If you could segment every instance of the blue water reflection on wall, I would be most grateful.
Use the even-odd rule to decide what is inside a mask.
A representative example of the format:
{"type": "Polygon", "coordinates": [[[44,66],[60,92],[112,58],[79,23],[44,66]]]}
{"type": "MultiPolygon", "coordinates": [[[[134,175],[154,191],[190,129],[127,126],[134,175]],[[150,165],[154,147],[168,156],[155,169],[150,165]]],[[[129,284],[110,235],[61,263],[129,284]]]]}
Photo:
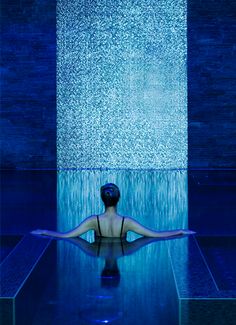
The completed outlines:
{"type": "Polygon", "coordinates": [[[187,168],[187,94],[186,61],[187,46],[186,37],[186,0],[84,0],[58,0],[57,5],[57,134],[58,168],[187,168]]]}
{"type": "MultiPolygon", "coordinates": [[[[75,227],[86,217],[93,214],[99,214],[104,211],[104,207],[100,197],[100,187],[107,182],[113,182],[120,188],[121,196],[118,206],[118,213],[127,216],[132,216],[140,222],[149,227],[162,230],[181,228],[187,228],[188,207],[187,190],[187,171],[181,170],[166,171],[156,170],[71,170],[60,170],[58,173],[58,191],[57,195],[58,199],[58,230],[62,231],[66,231],[75,227]]],[[[93,231],[83,235],[84,238],[92,242],[93,238],[93,231]]],[[[138,237],[137,235],[128,233],[128,241],[138,237]]]]}

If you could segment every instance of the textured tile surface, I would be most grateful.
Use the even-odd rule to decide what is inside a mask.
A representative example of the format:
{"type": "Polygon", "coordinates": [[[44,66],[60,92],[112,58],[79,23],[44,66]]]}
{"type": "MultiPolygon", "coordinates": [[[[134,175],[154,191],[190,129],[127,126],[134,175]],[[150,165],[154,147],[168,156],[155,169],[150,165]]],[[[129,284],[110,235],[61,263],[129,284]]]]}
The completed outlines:
{"type": "MultiPolygon", "coordinates": [[[[221,290],[218,286],[213,273],[207,262],[205,255],[204,256],[195,238],[191,236],[191,237],[173,240],[169,242],[169,250],[172,262],[173,270],[175,274],[176,282],[180,299],[236,299],[236,290],[221,290]]],[[[233,259],[234,255],[232,254],[231,258],[233,259]]],[[[222,277],[226,276],[222,273],[222,277]]]]}
{"type": "Polygon", "coordinates": [[[197,237],[197,241],[202,252],[205,258],[211,272],[218,286],[219,290],[225,291],[229,290],[236,291],[236,259],[235,261],[236,253],[236,237],[230,237],[228,236],[220,237],[197,237]]]}
{"type": "Polygon", "coordinates": [[[197,325],[201,324],[218,325],[235,325],[236,309],[236,300],[220,300],[222,299],[214,300],[193,300],[181,300],[180,306],[181,308],[180,321],[179,325],[197,325]]]}
{"type": "Polygon", "coordinates": [[[0,235],[0,263],[2,263],[2,262],[10,253],[19,242],[22,238],[22,236],[7,236],[0,235]]]}
{"type": "Polygon", "coordinates": [[[11,169],[22,168],[56,168],[56,1],[22,0],[1,0],[1,119],[0,123],[1,131],[1,168],[11,169]]]}
{"type": "Polygon", "coordinates": [[[58,51],[57,64],[57,128],[58,164],[60,168],[92,167],[133,168],[185,168],[187,164],[187,92],[186,69],[186,0],[132,1],[113,1],[101,0],[97,1],[59,0],[57,6],[57,26],[58,30],[57,47],[58,51]]]}
{"type": "Polygon", "coordinates": [[[40,257],[44,252],[50,242],[50,239],[42,238],[37,237],[32,235],[26,235],[16,248],[3,262],[0,266],[1,285],[1,289],[0,294],[1,298],[8,297],[14,298],[17,293],[20,289],[29,275],[31,273],[40,257]]]}
{"type": "Polygon", "coordinates": [[[1,234],[25,234],[34,229],[54,229],[56,226],[57,213],[56,208],[57,204],[56,199],[57,173],[56,171],[35,171],[23,170],[14,171],[1,171],[1,234]]]}
{"type": "Polygon", "coordinates": [[[189,148],[188,155],[190,167],[223,167],[227,168],[236,167],[236,116],[235,112],[236,100],[236,75],[235,52],[236,16],[236,4],[235,0],[208,0],[204,1],[194,0],[188,0],[188,122],[188,144],[189,148]]]}
{"type": "MultiPolygon", "coordinates": [[[[234,284],[234,279],[230,278],[229,274],[232,275],[232,270],[230,270],[230,265],[225,265],[222,269],[217,261],[214,261],[214,268],[209,262],[209,256],[205,255],[206,251],[201,249],[203,245],[199,246],[195,238],[191,236],[187,238],[172,240],[167,243],[168,245],[179,298],[179,325],[197,325],[202,324],[221,325],[234,325],[236,314],[236,290],[230,290],[234,284]],[[222,290],[222,284],[220,287],[219,275],[215,278],[216,273],[221,273],[220,277],[224,284],[227,283],[230,289],[222,290]]],[[[208,237],[208,244],[212,243],[215,250],[221,241],[219,238],[217,243],[217,237],[208,237]]],[[[231,251],[230,257],[234,266],[235,254],[231,251]]]]}
{"type": "Polygon", "coordinates": [[[211,236],[236,236],[236,172],[235,170],[224,170],[192,171],[188,171],[188,193],[189,215],[189,225],[190,229],[194,229],[198,235],[211,236]]]}
{"type": "Polygon", "coordinates": [[[0,297],[0,323],[6,325],[14,325],[14,314],[13,310],[14,306],[14,300],[12,299],[1,299],[0,297]]]}

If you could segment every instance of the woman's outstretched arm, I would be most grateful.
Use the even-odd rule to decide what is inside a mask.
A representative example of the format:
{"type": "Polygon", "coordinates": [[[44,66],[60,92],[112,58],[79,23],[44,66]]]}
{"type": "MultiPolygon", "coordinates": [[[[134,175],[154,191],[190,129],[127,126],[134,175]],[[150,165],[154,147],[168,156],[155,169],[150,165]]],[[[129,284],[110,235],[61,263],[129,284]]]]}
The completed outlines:
{"type": "Polygon", "coordinates": [[[126,231],[132,231],[140,235],[148,237],[154,237],[159,238],[175,236],[180,235],[193,234],[196,232],[189,230],[183,230],[183,229],[168,231],[156,231],[146,227],[139,223],[135,220],[133,218],[129,218],[129,217],[125,219],[125,225],[126,231]]]}
{"type": "Polygon", "coordinates": [[[95,257],[97,257],[97,254],[98,248],[93,245],[93,243],[91,243],[86,240],[81,238],[82,237],[78,237],[76,238],[69,238],[65,239],[66,241],[71,243],[75,245],[81,249],[84,252],[88,255],[95,257]]]}
{"type": "Polygon", "coordinates": [[[67,232],[62,232],[47,230],[42,230],[40,229],[36,230],[30,232],[33,234],[42,235],[55,237],[62,238],[68,238],[77,237],[85,233],[90,230],[93,230],[95,226],[95,221],[96,216],[90,216],[81,222],[78,226],[71,230],[67,232]]]}

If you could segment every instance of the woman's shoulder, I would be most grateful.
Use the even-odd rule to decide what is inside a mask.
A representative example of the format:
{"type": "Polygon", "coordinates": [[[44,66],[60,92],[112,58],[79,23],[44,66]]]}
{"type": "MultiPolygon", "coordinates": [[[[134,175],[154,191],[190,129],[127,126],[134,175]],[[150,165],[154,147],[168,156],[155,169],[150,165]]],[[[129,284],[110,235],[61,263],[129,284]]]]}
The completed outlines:
{"type": "Polygon", "coordinates": [[[130,221],[134,221],[136,220],[132,217],[128,216],[124,216],[122,217],[126,219],[124,220],[130,221]]]}
{"type": "Polygon", "coordinates": [[[125,216],[125,220],[124,224],[126,225],[126,229],[127,227],[133,229],[131,228],[139,226],[141,225],[137,220],[132,217],[128,216],[125,216]]]}
{"type": "Polygon", "coordinates": [[[86,218],[86,220],[92,220],[98,218],[96,217],[100,215],[94,215],[96,214],[92,215],[91,215],[86,218]]]}
{"type": "Polygon", "coordinates": [[[127,216],[123,216],[124,222],[126,225],[134,224],[136,221],[133,217],[127,216]]]}
{"type": "Polygon", "coordinates": [[[89,216],[85,219],[82,221],[88,223],[92,225],[94,224],[94,223],[97,219],[97,215],[91,215],[89,216]]]}

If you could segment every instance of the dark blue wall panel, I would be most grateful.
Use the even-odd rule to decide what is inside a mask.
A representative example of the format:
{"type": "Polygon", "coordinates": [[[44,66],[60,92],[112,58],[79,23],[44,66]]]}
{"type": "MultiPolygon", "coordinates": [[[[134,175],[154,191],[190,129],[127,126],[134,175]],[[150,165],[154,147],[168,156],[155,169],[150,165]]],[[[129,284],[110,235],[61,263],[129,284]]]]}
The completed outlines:
{"type": "Polygon", "coordinates": [[[209,168],[222,167],[229,168],[236,167],[236,53],[236,0],[188,0],[188,94],[189,142],[189,167],[193,168],[198,167],[209,168]]]}
{"type": "Polygon", "coordinates": [[[2,139],[1,168],[15,169],[16,168],[56,168],[56,1],[38,0],[23,0],[19,1],[15,0],[3,0],[1,3],[1,17],[2,47],[1,58],[2,68],[1,101],[2,107],[1,126],[0,124],[2,139]]]}
{"type": "Polygon", "coordinates": [[[189,224],[189,228],[195,230],[198,235],[228,235],[236,236],[236,231],[236,170],[221,170],[195,171],[191,170],[188,174],[188,190],[189,224]]]}
{"type": "Polygon", "coordinates": [[[1,219],[0,228],[0,232],[4,234],[25,234],[34,229],[56,229],[57,223],[57,171],[52,170],[48,171],[43,170],[22,170],[18,171],[7,170],[1,171],[0,186],[1,189],[0,194],[0,213],[1,219]]]}

